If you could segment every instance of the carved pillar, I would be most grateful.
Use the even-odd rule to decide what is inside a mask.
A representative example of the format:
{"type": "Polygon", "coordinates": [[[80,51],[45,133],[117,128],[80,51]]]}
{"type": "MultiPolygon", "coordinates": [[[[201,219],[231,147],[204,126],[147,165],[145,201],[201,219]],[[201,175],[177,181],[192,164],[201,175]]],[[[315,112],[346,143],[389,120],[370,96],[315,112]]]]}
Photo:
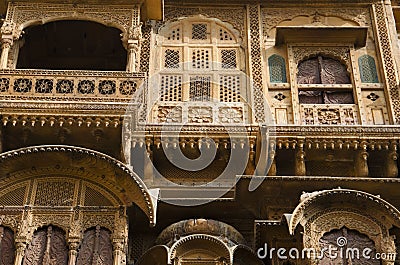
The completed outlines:
{"type": "Polygon", "coordinates": [[[140,24],[130,28],[128,31],[127,46],[127,50],[128,54],[126,71],[130,72],[134,72],[138,70],[139,62],[140,40],[142,36],[141,31],[142,22],[140,24]]]}
{"type": "Polygon", "coordinates": [[[276,162],[276,154],[275,150],[271,150],[270,153],[270,158],[271,164],[270,168],[268,172],[268,176],[275,176],[277,175],[276,162]]]}
{"type": "Polygon", "coordinates": [[[26,247],[26,243],[24,242],[16,242],[16,255],[14,265],[21,265],[22,263],[23,258],[25,253],[26,247]]]}
{"type": "Polygon", "coordinates": [[[10,49],[12,45],[12,39],[1,39],[2,50],[0,62],[0,69],[6,69],[7,67],[8,61],[8,57],[10,50],[10,49]]]}
{"type": "Polygon", "coordinates": [[[304,142],[303,140],[299,140],[296,151],[295,164],[295,175],[298,176],[305,176],[306,174],[305,154],[304,147],[304,142]]]}
{"type": "Polygon", "coordinates": [[[360,144],[362,149],[357,152],[355,162],[355,176],[358,177],[368,177],[369,173],[368,164],[368,159],[367,144],[364,142],[360,144]]]}
{"type": "Polygon", "coordinates": [[[124,255],[125,257],[124,244],[123,239],[114,239],[113,241],[113,245],[114,265],[121,265],[126,263],[124,255]]]}
{"type": "Polygon", "coordinates": [[[393,178],[398,176],[398,170],[397,161],[398,157],[397,150],[397,143],[396,141],[392,141],[390,145],[390,149],[388,153],[386,158],[385,169],[385,177],[393,178]]]}
{"type": "Polygon", "coordinates": [[[139,41],[137,40],[128,40],[128,43],[127,48],[128,54],[126,70],[128,72],[133,72],[137,71],[137,66],[136,68],[137,62],[137,57],[138,59],[137,53],[139,49],[139,41]]]}
{"type": "Polygon", "coordinates": [[[76,263],[77,256],[78,252],[79,242],[75,241],[71,241],[73,242],[69,242],[69,252],[68,257],[69,255],[69,260],[68,265],[75,265],[76,263]]]}

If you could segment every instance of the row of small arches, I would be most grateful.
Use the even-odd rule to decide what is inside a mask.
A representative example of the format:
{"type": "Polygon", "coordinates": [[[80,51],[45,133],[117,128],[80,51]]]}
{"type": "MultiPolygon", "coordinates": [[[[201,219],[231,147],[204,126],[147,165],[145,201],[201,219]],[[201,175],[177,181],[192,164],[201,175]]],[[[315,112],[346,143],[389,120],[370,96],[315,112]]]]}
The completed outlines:
{"type": "MultiPolygon", "coordinates": [[[[69,248],[66,239],[66,232],[57,226],[50,225],[37,229],[33,235],[31,242],[28,244],[23,257],[22,265],[50,264],[67,265],[69,257],[69,248]]],[[[113,265],[113,257],[111,237],[111,232],[104,228],[98,226],[87,229],[85,232],[77,253],[76,265],[96,264],[109,265],[113,265]]],[[[0,264],[5,265],[14,265],[16,254],[14,231],[7,227],[0,226],[0,264]]]]}
{"type": "MultiPolygon", "coordinates": [[[[268,59],[269,75],[271,83],[287,83],[286,65],[285,60],[282,56],[276,54],[272,54],[268,59]]],[[[372,56],[367,55],[363,55],[358,58],[359,71],[362,83],[379,83],[379,82],[375,60],[372,56]]]]}

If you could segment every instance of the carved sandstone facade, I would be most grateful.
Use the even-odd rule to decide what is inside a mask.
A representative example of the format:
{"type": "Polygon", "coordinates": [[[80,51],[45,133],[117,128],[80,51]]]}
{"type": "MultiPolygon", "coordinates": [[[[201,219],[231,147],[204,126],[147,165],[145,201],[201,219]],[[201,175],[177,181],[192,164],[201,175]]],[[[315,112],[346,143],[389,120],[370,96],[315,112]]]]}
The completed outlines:
{"type": "Polygon", "coordinates": [[[398,147],[400,142],[400,50],[398,36],[400,29],[400,8],[398,2],[385,0],[247,1],[124,1],[86,0],[77,2],[52,0],[0,1],[1,16],[0,102],[0,265],[83,264],[143,265],[340,264],[400,264],[400,216],[398,147]],[[370,250],[369,257],[318,255],[326,247],[341,250],[370,250]],[[300,254],[303,249],[316,250],[305,257],[300,254]],[[271,248],[288,251],[280,255],[271,248]]]}

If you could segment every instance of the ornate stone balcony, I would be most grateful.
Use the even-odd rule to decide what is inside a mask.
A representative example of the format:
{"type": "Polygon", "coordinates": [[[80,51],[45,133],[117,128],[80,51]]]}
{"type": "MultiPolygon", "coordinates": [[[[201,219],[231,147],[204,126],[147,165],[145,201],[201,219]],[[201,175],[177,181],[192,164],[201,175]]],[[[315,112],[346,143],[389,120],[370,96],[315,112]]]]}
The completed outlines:
{"type": "Polygon", "coordinates": [[[0,100],[24,100],[47,101],[70,101],[101,102],[128,102],[132,99],[133,95],[144,81],[146,76],[146,73],[133,73],[114,71],[49,70],[0,70],[0,100]]]}

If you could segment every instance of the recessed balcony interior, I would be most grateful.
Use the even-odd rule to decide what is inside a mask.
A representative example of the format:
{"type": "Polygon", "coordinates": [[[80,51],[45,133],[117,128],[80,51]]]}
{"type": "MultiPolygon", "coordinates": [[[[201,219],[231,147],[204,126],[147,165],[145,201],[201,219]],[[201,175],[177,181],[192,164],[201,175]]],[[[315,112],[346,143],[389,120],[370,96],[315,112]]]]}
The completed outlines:
{"type": "Polygon", "coordinates": [[[29,27],[24,30],[25,32],[19,54],[17,64],[17,69],[39,69],[62,70],[73,70],[124,71],[126,67],[127,52],[123,46],[120,35],[121,31],[116,28],[106,26],[99,23],[88,21],[62,20],[29,27]]]}

